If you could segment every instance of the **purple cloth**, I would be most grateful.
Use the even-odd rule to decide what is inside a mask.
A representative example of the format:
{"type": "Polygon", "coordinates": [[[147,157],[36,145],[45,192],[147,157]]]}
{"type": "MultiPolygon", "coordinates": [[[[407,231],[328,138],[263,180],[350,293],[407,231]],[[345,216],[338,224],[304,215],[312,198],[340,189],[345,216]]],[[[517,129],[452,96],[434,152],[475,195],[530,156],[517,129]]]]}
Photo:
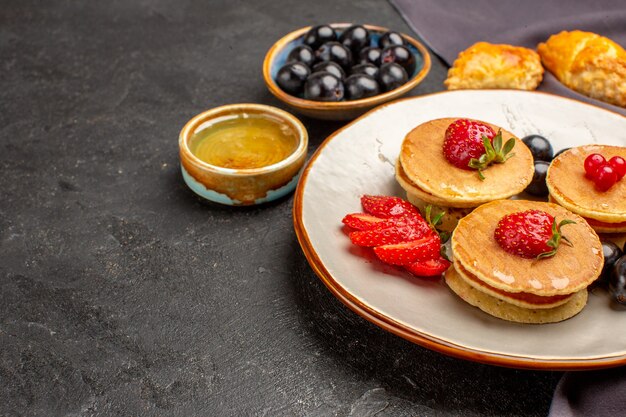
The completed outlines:
{"type": "MultiPolygon", "coordinates": [[[[581,30],[593,32],[608,37],[622,46],[626,46],[626,0],[567,1],[455,0],[390,0],[407,22],[435,53],[450,65],[461,51],[480,41],[518,45],[535,49],[538,43],[547,40],[550,35],[565,30],[581,30]]],[[[570,372],[565,374],[557,387],[550,410],[550,417],[626,416],[626,366],[610,370],[570,372]]],[[[586,97],[571,90],[560,83],[553,75],[546,71],[539,90],[577,99],[603,107],[626,116],[626,109],[586,97]]]]}
{"type": "Polygon", "coordinates": [[[613,369],[598,371],[576,372],[566,373],[558,385],[550,409],[549,417],[581,417],[585,416],[602,417],[626,416],[626,366],[613,369]]]}
{"type": "MultiPolygon", "coordinates": [[[[451,66],[459,53],[475,43],[481,41],[510,44],[536,49],[537,44],[548,39],[550,35],[558,33],[563,30],[581,30],[593,32],[608,37],[622,46],[626,46],[626,0],[606,0],[550,1],[532,0],[524,1],[502,0],[390,0],[407,22],[435,53],[451,66]]],[[[626,116],[626,109],[586,97],[564,86],[550,73],[546,70],[543,81],[538,90],[572,98],[602,107],[626,116]]]]}

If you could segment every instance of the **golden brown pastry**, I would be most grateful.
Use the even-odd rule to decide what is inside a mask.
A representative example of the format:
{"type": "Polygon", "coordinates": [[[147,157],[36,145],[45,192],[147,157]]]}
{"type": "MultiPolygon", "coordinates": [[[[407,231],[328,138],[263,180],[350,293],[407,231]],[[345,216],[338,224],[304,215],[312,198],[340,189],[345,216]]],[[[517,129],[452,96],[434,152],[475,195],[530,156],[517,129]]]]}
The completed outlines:
{"type": "Polygon", "coordinates": [[[590,32],[574,31],[570,32],[564,31],[558,34],[553,35],[544,43],[540,43],[537,48],[539,54],[545,67],[557,77],[561,83],[574,90],[590,97],[620,106],[626,107],[626,51],[621,46],[607,38],[590,32]]]}
{"type": "Polygon", "coordinates": [[[528,90],[534,90],[541,83],[544,72],[539,55],[534,51],[527,48],[503,44],[492,44],[485,42],[479,42],[461,52],[448,72],[448,78],[443,82],[449,90],[462,89],[475,89],[504,88],[528,90]]]}

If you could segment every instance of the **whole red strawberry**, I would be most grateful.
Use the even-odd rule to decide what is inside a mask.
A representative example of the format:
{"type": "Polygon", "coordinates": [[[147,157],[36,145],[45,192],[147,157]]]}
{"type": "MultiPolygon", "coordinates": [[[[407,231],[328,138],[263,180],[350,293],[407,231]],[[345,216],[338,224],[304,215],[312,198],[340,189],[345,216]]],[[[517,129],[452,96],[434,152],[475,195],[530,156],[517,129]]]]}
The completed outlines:
{"type": "Polygon", "coordinates": [[[481,122],[467,119],[458,119],[449,125],[445,133],[443,148],[444,157],[456,167],[464,169],[474,169],[478,171],[478,175],[481,180],[485,179],[482,171],[494,163],[503,163],[514,155],[511,151],[515,145],[515,138],[510,138],[503,144],[502,132],[495,133],[491,127],[481,122]]]}
{"type": "Polygon", "coordinates": [[[554,256],[562,238],[569,243],[566,237],[561,234],[561,227],[576,222],[569,220],[564,220],[557,224],[556,220],[552,215],[540,210],[528,210],[526,211],[513,213],[506,215],[499,221],[494,233],[494,238],[503,249],[512,254],[527,258],[541,258],[554,256]]]}
{"type": "Polygon", "coordinates": [[[480,122],[467,119],[458,119],[449,125],[446,131],[443,146],[443,153],[445,158],[451,163],[459,168],[469,170],[469,164],[472,159],[477,159],[486,152],[483,142],[483,135],[492,141],[496,134],[490,126],[480,122]]]}

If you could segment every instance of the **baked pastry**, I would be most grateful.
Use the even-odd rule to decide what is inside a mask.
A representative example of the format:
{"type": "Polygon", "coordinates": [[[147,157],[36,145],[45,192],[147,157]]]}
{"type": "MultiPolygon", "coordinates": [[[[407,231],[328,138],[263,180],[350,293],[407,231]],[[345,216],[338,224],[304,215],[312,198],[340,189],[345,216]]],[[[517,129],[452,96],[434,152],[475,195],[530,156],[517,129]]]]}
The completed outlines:
{"type": "Polygon", "coordinates": [[[535,90],[542,81],[544,71],[539,55],[534,51],[527,48],[503,44],[492,44],[485,42],[479,42],[461,52],[448,72],[448,76],[444,83],[449,90],[462,89],[510,89],[535,90]]]}
{"type": "Polygon", "coordinates": [[[428,205],[434,206],[435,211],[445,211],[444,222],[441,226],[441,230],[452,231],[459,219],[481,204],[498,199],[505,199],[523,191],[532,179],[534,171],[532,154],[523,142],[511,133],[492,124],[469,119],[443,118],[429,121],[418,126],[408,133],[402,143],[399,159],[396,165],[396,179],[402,188],[406,191],[408,200],[422,210],[428,205]],[[506,139],[513,138],[515,143],[513,150],[515,155],[503,163],[490,165],[484,172],[484,180],[481,180],[476,170],[461,169],[450,162],[444,154],[445,135],[450,125],[461,121],[472,123],[479,123],[489,126],[494,132],[502,130],[502,137],[506,139]]]}
{"type": "Polygon", "coordinates": [[[553,73],[559,81],[568,87],[584,95],[626,108],[626,52],[623,47],[607,38],[591,32],[575,31],[564,31],[550,37],[546,42],[538,45],[537,50],[546,69],[553,73]]]}
{"type": "Polygon", "coordinates": [[[586,145],[572,148],[562,153],[555,158],[548,169],[546,177],[546,182],[549,192],[549,199],[554,202],[583,217],[596,232],[603,233],[626,233],[626,180],[622,179],[606,191],[601,191],[596,188],[593,181],[585,177],[584,163],[588,155],[596,153],[600,154],[608,160],[615,155],[626,159],[626,147],[603,145],[586,145]]]}
{"type": "Polygon", "coordinates": [[[596,233],[581,217],[556,204],[521,200],[499,200],[482,205],[460,221],[451,238],[451,244],[454,260],[454,268],[446,272],[446,281],[451,289],[467,302],[496,317],[511,321],[527,323],[546,323],[564,320],[580,312],[586,303],[588,286],[599,276],[603,265],[602,245],[596,233]],[[562,233],[572,245],[560,244],[553,256],[540,259],[521,256],[502,246],[498,241],[497,232],[503,218],[510,215],[518,215],[529,211],[540,212],[560,222],[565,219],[575,222],[563,226],[562,233]]]}

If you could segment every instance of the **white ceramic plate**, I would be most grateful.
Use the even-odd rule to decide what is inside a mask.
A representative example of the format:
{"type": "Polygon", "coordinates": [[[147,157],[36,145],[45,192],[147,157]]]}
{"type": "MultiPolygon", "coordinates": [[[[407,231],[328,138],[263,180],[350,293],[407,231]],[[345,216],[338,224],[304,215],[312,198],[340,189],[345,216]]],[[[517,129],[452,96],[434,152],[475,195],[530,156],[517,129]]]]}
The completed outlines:
{"type": "Polygon", "coordinates": [[[402,140],[413,127],[428,120],[444,117],[468,117],[487,121],[505,128],[520,137],[537,133],[550,139],[556,151],[565,147],[594,143],[626,146],[626,117],[572,100],[542,93],[504,90],[480,91],[453,91],[397,101],[377,108],[330,136],[320,147],[307,166],[298,185],[294,205],[294,224],[299,241],[310,264],[334,295],[360,315],[389,331],[436,351],[471,360],[511,367],[546,369],[591,369],[626,364],[626,310],[611,305],[608,293],[602,290],[593,291],[587,305],[579,315],[560,323],[539,325],[516,324],[494,318],[464,302],[449,290],[443,282],[416,278],[400,269],[388,267],[377,261],[371,251],[353,246],[341,227],[344,214],[361,211],[360,196],[366,193],[406,197],[394,178],[394,163],[398,156],[402,140]]]}

